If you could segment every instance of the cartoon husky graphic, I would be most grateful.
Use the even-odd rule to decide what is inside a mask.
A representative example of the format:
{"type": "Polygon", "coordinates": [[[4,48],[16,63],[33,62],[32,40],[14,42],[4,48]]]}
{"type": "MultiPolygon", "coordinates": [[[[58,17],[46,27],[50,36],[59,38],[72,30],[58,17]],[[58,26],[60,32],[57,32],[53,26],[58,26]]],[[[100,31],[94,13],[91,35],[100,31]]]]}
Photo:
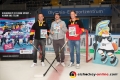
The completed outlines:
{"type": "Polygon", "coordinates": [[[115,51],[119,50],[118,49],[118,47],[115,40],[113,40],[110,33],[109,34],[110,28],[109,30],[108,24],[111,22],[109,20],[106,20],[99,22],[96,27],[95,42],[93,45],[94,47],[95,52],[94,55],[94,59],[95,61],[95,57],[97,53],[100,54],[101,58],[100,60],[104,65],[108,60],[109,62],[112,66],[116,66],[118,62],[118,60],[116,56],[115,55],[115,51]]]}

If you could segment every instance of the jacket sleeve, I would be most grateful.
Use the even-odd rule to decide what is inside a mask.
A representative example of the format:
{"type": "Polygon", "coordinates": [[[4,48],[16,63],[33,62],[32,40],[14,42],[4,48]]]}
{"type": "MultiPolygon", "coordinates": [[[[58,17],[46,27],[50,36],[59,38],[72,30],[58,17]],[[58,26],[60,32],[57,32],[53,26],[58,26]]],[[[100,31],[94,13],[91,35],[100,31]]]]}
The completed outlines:
{"type": "Polygon", "coordinates": [[[81,35],[85,30],[83,24],[81,20],[80,19],[78,24],[79,26],[79,34],[81,35]]]}
{"type": "Polygon", "coordinates": [[[32,27],[30,31],[30,40],[33,40],[33,37],[35,33],[35,30],[36,22],[35,22],[32,27]]]}
{"type": "Polygon", "coordinates": [[[68,22],[67,27],[66,37],[68,40],[69,36],[69,26],[70,22],[68,22]]]}
{"type": "Polygon", "coordinates": [[[46,22],[47,32],[48,37],[49,36],[50,30],[50,29],[47,23],[46,22]]]}
{"type": "Polygon", "coordinates": [[[66,33],[66,37],[68,40],[69,36],[69,31],[67,31],[66,33]]]}
{"type": "Polygon", "coordinates": [[[52,22],[50,30],[50,34],[53,30],[53,22],[52,22]]]}
{"type": "Polygon", "coordinates": [[[78,34],[80,35],[84,32],[82,28],[79,28],[79,33],[78,34]]]}

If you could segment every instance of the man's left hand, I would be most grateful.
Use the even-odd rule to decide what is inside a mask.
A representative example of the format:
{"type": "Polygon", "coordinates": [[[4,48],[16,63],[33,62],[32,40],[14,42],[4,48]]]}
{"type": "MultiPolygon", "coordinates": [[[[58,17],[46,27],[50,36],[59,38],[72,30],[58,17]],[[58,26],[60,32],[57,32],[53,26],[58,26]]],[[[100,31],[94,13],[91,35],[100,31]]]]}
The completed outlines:
{"type": "Polygon", "coordinates": [[[62,28],[62,24],[60,24],[60,28],[62,28]]]}
{"type": "Polygon", "coordinates": [[[48,35],[46,35],[46,38],[48,38],[48,35]]]}
{"type": "Polygon", "coordinates": [[[75,37],[78,37],[79,35],[80,34],[76,34],[75,37]]]}

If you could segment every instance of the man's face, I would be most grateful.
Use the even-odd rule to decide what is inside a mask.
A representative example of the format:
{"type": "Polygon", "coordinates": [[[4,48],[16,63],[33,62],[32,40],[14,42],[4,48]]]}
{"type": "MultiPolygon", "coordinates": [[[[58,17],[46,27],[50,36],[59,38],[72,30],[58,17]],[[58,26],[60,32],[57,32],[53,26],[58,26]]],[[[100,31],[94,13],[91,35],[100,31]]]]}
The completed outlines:
{"type": "Polygon", "coordinates": [[[75,18],[76,16],[77,15],[73,12],[71,12],[70,15],[71,18],[75,18]]]}
{"type": "Polygon", "coordinates": [[[55,15],[55,19],[58,20],[60,19],[60,16],[59,15],[55,15]]]}
{"type": "Polygon", "coordinates": [[[44,18],[43,14],[39,14],[38,17],[38,18],[41,22],[44,18]]]}

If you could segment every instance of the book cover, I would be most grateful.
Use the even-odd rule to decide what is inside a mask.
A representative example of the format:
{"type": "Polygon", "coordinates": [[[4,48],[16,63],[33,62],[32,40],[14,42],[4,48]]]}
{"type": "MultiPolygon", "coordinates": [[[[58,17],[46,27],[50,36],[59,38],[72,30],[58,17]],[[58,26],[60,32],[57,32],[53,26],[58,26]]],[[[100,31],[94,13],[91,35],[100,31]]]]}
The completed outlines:
{"type": "Polygon", "coordinates": [[[60,25],[59,24],[55,24],[53,29],[54,33],[60,33],[60,25]]]}
{"type": "Polygon", "coordinates": [[[46,38],[47,33],[47,29],[41,29],[40,34],[41,39],[42,38],[46,38]]]}
{"type": "Polygon", "coordinates": [[[73,27],[69,27],[69,36],[75,36],[76,34],[76,29],[73,25],[73,27]]]}

